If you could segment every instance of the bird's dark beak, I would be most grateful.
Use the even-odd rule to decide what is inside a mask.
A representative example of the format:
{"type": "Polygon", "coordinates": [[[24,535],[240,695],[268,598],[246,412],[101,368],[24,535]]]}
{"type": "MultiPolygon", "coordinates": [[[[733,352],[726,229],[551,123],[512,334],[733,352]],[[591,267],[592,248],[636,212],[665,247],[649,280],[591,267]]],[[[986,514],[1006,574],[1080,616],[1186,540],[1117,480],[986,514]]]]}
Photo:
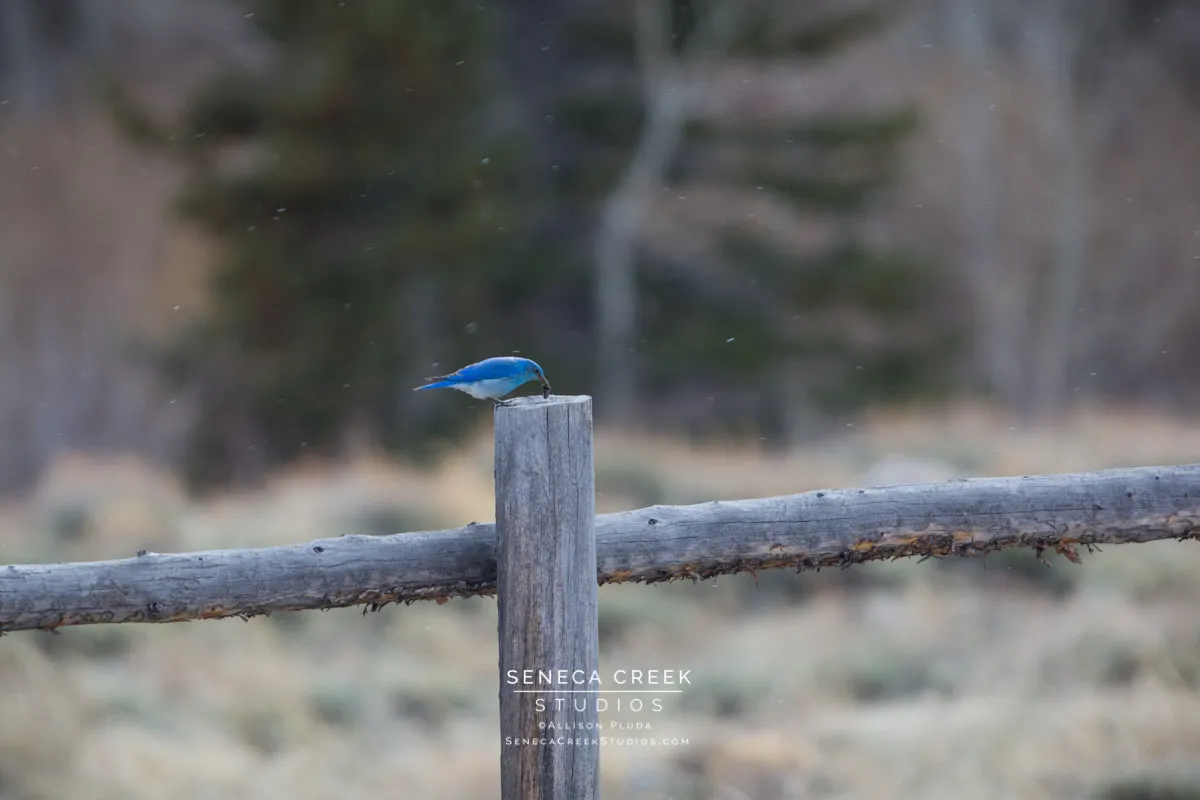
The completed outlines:
{"type": "Polygon", "coordinates": [[[550,384],[547,379],[543,376],[541,376],[542,392],[543,399],[548,398],[551,392],[551,388],[550,384]]]}

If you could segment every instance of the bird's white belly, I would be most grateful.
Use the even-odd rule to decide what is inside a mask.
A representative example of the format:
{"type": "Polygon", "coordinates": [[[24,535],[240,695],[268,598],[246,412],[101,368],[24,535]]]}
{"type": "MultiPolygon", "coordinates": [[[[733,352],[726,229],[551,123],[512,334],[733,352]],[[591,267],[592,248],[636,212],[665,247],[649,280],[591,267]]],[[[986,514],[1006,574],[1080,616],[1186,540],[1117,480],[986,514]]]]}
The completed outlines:
{"type": "Polygon", "coordinates": [[[467,384],[457,384],[452,387],[478,399],[495,399],[511,391],[514,387],[512,379],[493,379],[467,384]]]}

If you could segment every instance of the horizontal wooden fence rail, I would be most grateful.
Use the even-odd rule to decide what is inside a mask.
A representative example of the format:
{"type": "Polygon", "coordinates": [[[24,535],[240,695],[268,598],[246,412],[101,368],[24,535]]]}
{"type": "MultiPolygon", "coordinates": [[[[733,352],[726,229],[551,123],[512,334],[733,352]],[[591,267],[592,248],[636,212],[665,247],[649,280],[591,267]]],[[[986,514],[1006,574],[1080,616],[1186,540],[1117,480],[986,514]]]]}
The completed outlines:
{"type": "MultiPolygon", "coordinates": [[[[1113,544],[1200,537],[1200,464],[1054,475],[962,480],[934,484],[820,491],[771,498],[649,508],[595,517],[598,583],[653,582],[789,567],[801,570],[910,556],[975,556],[1014,546],[1056,550],[1074,559],[1074,545],[1113,544]]],[[[495,529],[489,522],[448,530],[378,536],[350,535],[285,546],[172,554],[143,553],[131,558],[101,562],[0,566],[0,632],[111,622],[165,622],[235,616],[246,617],[280,611],[394,603],[495,593],[497,571],[495,529]]]]}

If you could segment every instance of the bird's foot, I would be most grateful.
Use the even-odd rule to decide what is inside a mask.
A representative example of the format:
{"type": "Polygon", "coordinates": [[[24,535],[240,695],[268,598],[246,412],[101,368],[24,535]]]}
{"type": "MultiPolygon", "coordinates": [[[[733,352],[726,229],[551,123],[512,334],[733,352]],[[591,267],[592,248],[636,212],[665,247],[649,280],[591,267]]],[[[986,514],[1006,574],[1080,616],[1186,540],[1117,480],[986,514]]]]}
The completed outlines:
{"type": "Polygon", "coordinates": [[[503,407],[508,405],[507,401],[497,399],[493,401],[493,405],[494,409],[496,408],[503,407]]]}

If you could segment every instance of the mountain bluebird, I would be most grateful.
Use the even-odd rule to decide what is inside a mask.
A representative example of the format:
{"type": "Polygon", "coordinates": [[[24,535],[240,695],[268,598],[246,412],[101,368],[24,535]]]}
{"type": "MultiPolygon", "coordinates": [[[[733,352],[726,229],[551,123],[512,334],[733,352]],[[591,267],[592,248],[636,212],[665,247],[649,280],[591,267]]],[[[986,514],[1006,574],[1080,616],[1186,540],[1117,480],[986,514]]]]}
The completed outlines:
{"type": "Polygon", "coordinates": [[[448,375],[426,378],[433,383],[415,388],[415,391],[439,388],[453,388],[479,399],[491,399],[496,407],[506,404],[498,399],[525,383],[536,379],[541,381],[543,398],[550,396],[550,386],[541,367],[533,360],[517,357],[494,357],[464,367],[448,375]]]}

